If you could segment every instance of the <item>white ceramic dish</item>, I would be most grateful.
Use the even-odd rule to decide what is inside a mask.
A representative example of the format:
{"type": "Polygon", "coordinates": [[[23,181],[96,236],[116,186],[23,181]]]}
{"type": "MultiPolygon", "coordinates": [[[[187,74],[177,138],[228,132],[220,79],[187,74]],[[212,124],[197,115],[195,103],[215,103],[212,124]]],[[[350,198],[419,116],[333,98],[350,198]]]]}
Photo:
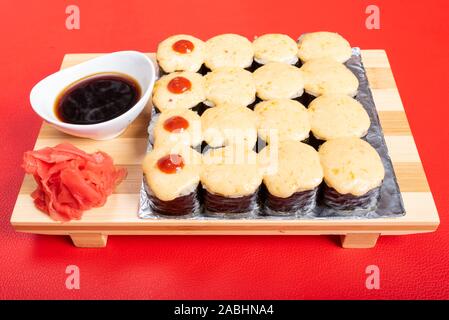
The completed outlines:
{"type": "Polygon", "coordinates": [[[46,121],[61,131],[71,135],[98,140],[102,140],[111,139],[121,134],[127,127],[141,112],[147,104],[150,98],[156,77],[155,65],[147,56],[142,53],[135,51],[121,51],[102,56],[57,72],[45,78],[35,85],[31,91],[30,96],[30,103],[35,112],[46,121]],[[84,77],[101,72],[117,72],[128,75],[135,79],[139,84],[141,89],[141,98],[133,107],[123,114],[116,118],[97,124],[82,125],[66,123],[59,120],[56,116],[54,110],[55,101],[58,96],[67,86],[84,77]]]}

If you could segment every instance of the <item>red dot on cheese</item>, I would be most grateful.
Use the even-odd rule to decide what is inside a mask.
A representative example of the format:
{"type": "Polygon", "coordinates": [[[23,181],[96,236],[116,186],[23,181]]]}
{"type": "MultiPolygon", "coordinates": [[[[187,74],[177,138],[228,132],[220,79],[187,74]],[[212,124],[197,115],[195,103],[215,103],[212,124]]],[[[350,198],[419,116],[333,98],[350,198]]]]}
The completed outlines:
{"type": "Polygon", "coordinates": [[[159,169],[160,170],[165,173],[170,174],[176,173],[176,172],[184,167],[184,162],[182,156],[178,154],[170,154],[163,157],[158,160],[157,165],[159,169]]]}
{"type": "Polygon", "coordinates": [[[169,91],[175,94],[180,94],[191,89],[191,83],[187,78],[183,77],[176,77],[172,79],[168,83],[167,87],[169,91]]]}
{"type": "Polygon", "coordinates": [[[187,40],[177,40],[172,46],[173,50],[179,53],[184,54],[192,52],[194,49],[194,45],[191,41],[187,40]]]}
{"type": "Polygon", "coordinates": [[[165,120],[163,125],[165,130],[171,132],[180,132],[187,129],[189,126],[189,122],[184,118],[180,116],[174,116],[165,120]]]}

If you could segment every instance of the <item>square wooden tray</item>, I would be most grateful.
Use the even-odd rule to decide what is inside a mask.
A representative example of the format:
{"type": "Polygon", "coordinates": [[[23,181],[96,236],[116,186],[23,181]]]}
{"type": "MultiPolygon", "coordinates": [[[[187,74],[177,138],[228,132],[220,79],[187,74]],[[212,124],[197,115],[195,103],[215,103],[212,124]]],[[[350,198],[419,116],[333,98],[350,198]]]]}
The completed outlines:
{"type": "MultiPolygon", "coordinates": [[[[30,196],[36,185],[32,177],[25,176],[10,222],[17,231],[40,234],[69,235],[77,247],[101,247],[106,246],[108,235],[192,234],[227,235],[341,235],[342,246],[348,248],[367,248],[375,245],[379,235],[400,235],[435,231],[439,224],[439,218],[403,107],[386,54],[384,50],[362,50],[362,57],[385,136],[406,209],[406,215],[398,218],[363,219],[281,220],[186,220],[181,219],[147,220],[139,219],[137,215],[140,188],[142,177],[141,163],[145,154],[147,142],[147,127],[150,116],[150,106],[141,114],[120,137],[109,141],[96,141],[69,136],[43,123],[34,149],[55,145],[63,141],[67,141],[88,152],[102,150],[110,154],[118,165],[125,166],[128,170],[128,178],[117,187],[116,193],[110,196],[105,206],[86,212],[81,220],[64,223],[55,222],[45,214],[36,209],[30,196]]],[[[65,68],[95,57],[101,54],[66,54],[60,68],[65,68]]],[[[155,54],[148,54],[153,60],[155,54]]]]}

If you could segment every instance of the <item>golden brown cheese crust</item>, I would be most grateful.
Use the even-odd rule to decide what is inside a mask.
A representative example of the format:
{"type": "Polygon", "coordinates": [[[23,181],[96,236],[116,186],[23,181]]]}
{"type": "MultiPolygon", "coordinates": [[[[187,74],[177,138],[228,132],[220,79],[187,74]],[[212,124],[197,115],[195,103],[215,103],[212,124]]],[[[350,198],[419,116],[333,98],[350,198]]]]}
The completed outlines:
{"type": "Polygon", "coordinates": [[[223,35],[218,35],[206,41],[206,46],[205,65],[212,70],[222,67],[235,67],[246,68],[252,65],[254,53],[251,42],[245,37],[235,34],[221,34],[223,35]]]}
{"type": "Polygon", "coordinates": [[[375,149],[367,142],[358,138],[340,138],[326,141],[319,149],[319,153],[324,173],[324,181],[329,187],[334,188],[339,194],[351,194],[357,196],[361,196],[365,194],[369,191],[380,186],[383,180],[385,173],[381,158],[375,149]]]}
{"type": "Polygon", "coordinates": [[[229,105],[224,104],[206,110],[201,117],[202,135],[204,140],[212,147],[217,147],[234,144],[243,144],[250,148],[251,148],[256,144],[257,138],[257,118],[254,112],[250,109],[245,107],[229,105]]]}
{"type": "Polygon", "coordinates": [[[328,58],[321,59],[317,59],[306,62],[301,68],[302,74],[303,72],[305,83],[304,88],[306,92],[316,97],[325,94],[344,94],[352,97],[357,94],[359,83],[357,78],[345,65],[328,58]]]}
{"type": "Polygon", "coordinates": [[[201,172],[201,182],[203,187],[210,193],[232,198],[245,196],[254,194],[261,185],[263,173],[260,169],[257,162],[257,154],[253,151],[249,149],[236,146],[228,146],[223,148],[211,149],[203,156],[203,166],[201,172]]]}
{"type": "Polygon", "coordinates": [[[365,109],[357,100],[345,95],[323,95],[313,100],[310,104],[307,110],[309,114],[313,135],[318,139],[325,140],[347,137],[362,137],[366,135],[370,126],[370,119],[365,109]]]}
{"type": "Polygon", "coordinates": [[[168,73],[178,71],[186,71],[197,72],[201,67],[205,58],[205,43],[201,40],[193,36],[180,34],[181,35],[174,35],[161,42],[158,46],[156,56],[158,63],[164,71],[168,73]],[[193,51],[189,53],[180,53],[173,50],[172,45],[180,40],[186,40],[191,41],[194,45],[193,51]]]}
{"type": "Polygon", "coordinates": [[[340,35],[336,33],[328,32],[315,32],[311,33],[308,33],[301,36],[298,42],[298,55],[301,60],[305,62],[315,59],[326,58],[330,58],[338,62],[343,63],[350,59],[352,52],[349,42],[340,35]]]}
{"type": "Polygon", "coordinates": [[[271,62],[257,69],[253,74],[256,86],[257,96],[263,100],[280,99],[292,99],[301,96],[304,90],[304,81],[302,73],[299,68],[288,64],[276,62],[271,62]]]}
{"type": "Polygon", "coordinates": [[[296,42],[288,36],[283,34],[265,34],[258,37],[253,41],[254,55],[254,60],[260,64],[266,64],[272,62],[278,62],[290,64],[295,64],[298,60],[297,54],[298,50],[296,42]]]}
{"type": "Polygon", "coordinates": [[[269,192],[271,194],[277,197],[286,198],[297,192],[311,190],[317,187],[321,182],[323,178],[323,171],[318,153],[313,147],[298,141],[282,141],[277,147],[269,145],[262,150],[259,154],[259,160],[260,166],[265,168],[263,181],[269,192]]]}
{"type": "Polygon", "coordinates": [[[275,99],[273,100],[263,101],[257,104],[254,110],[257,116],[258,124],[258,133],[261,138],[268,143],[274,138],[277,141],[293,140],[298,141],[302,141],[309,137],[310,128],[311,128],[309,119],[306,108],[300,103],[294,100],[284,99],[275,99]]]}
{"type": "Polygon", "coordinates": [[[201,132],[201,123],[200,116],[194,111],[186,109],[172,109],[159,113],[154,130],[154,147],[157,148],[165,146],[172,145],[196,146],[200,145],[202,141],[201,132]],[[164,126],[165,121],[176,116],[184,118],[189,124],[187,129],[173,132],[167,131],[164,126]]]}
{"type": "Polygon", "coordinates": [[[256,88],[253,76],[250,72],[241,68],[233,67],[222,67],[208,73],[205,77],[205,86],[206,104],[210,106],[214,106],[218,104],[231,104],[241,106],[247,106],[255,101],[256,88]]]}
{"type": "Polygon", "coordinates": [[[201,167],[202,162],[201,154],[189,147],[177,146],[178,147],[158,148],[151,151],[145,156],[143,163],[143,173],[144,171],[146,181],[151,190],[157,198],[163,201],[168,201],[173,200],[181,196],[187,195],[195,191],[199,184],[201,167]],[[164,172],[159,169],[157,163],[160,158],[172,154],[178,154],[182,156],[184,163],[184,167],[175,173],[169,174],[164,172]]]}
{"type": "Polygon", "coordinates": [[[181,108],[188,109],[194,107],[205,100],[204,79],[199,73],[185,71],[187,72],[174,72],[163,76],[158,80],[156,81],[153,91],[152,103],[161,111],[181,108]],[[191,84],[191,89],[179,94],[173,93],[167,87],[170,81],[177,77],[183,77],[189,80],[191,84]]]}

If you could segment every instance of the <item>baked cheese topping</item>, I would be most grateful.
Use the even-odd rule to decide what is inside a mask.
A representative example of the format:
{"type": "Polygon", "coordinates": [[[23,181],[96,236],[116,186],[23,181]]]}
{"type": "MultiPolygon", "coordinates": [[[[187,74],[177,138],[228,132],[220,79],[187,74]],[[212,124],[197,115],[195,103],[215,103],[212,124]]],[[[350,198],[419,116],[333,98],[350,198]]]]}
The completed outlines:
{"type": "Polygon", "coordinates": [[[159,44],[158,47],[156,56],[158,63],[164,71],[168,73],[178,71],[190,71],[195,72],[199,70],[204,62],[205,54],[205,43],[201,40],[192,36],[180,34],[181,35],[174,35],[166,39],[159,44]],[[187,40],[193,44],[193,50],[183,53],[174,50],[173,46],[179,41],[182,41],[187,40]]]}
{"type": "Polygon", "coordinates": [[[339,138],[327,141],[319,148],[319,153],[324,173],[324,181],[328,186],[334,188],[339,194],[351,194],[357,196],[361,196],[373,189],[380,186],[383,180],[385,173],[381,158],[375,149],[367,142],[358,138],[339,138]]]}
{"type": "Polygon", "coordinates": [[[243,144],[249,148],[253,148],[257,141],[257,118],[254,112],[250,108],[224,104],[206,110],[201,117],[202,136],[209,146],[214,147],[236,144],[243,144]]]}
{"type": "Polygon", "coordinates": [[[283,141],[276,147],[269,145],[262,150],[259,154],[259,162],[261,167],[265,168],[263,181],[269,192],[276,197],[287,198],[297,192],[311,190],[318,186],[322,181],[323,177],[323,171],[318,153],[314,148],[304,143],[297,141],[283,141]]]}
{"type": "Polygon", "coordinates": [[[157,115],[158,117],[154,129],[154,147],[156,148],[180,144],[186,146],[196,146],[200,145],[202,141],[201,132],[201,121],[199,116],[197,113],[187,109],[170,109],[172,110],[167,110],[157,115]],[[181,122],[185,125],[178,128],[172,124],[177,122],[181,122]]]}
{"type": "Polygon", "coordinates": [[[158,80],[156,82],[154,87],[152,100],[154,105],[161,111],[181,108],[188,109],[194,107],[205,100],[204,79],[200,74],[193,72],[188,71],[184,72],[174,72],[163,76],[158,80]],[[185,78],[182,80],[190,82],[190,87],[181,93],[175,93],[170,90],[170,85],[179,78],[185,78]]]}
{"type": "Polygon", "coordinates": [[[206,104],[210,106],[214,106],[218,104],[222,104],[226,103],[241,106],[247,106],[255,101],[256,88],[253,76],[250,72],[241,68],[233,67],[222,67],[210,72],[204,77],[205,81],[205,86],[206,104]]]}
{"type": "Polygon", "coordinates": [[[327,32],[315,32],[311,33],[308,33],[301,36],[298,42],[298,57],[304,62],[315,59],[326,58],[330,58],[338,62],[343,63],[350,59],[352,52],[349,42],[337,33],[327,32]]]}
{"type": "Polygon", "coordinates": [[[350,96],[356,96],[359,84],[357,77],[344,65],[329,58],[325,58],[323,59],[317,59],[306,62],[301,68],[305,82],[304,88],[306,92],[316,97],[325,94],[344,94],[350,96]]]}
{"type": "Polygon", "coordinates": [[[256,38],[253,42],[254,54],[254,60],[260,64],[266,64],[270,62],[280,62],[290,64],[295,64],[298,60],[297,54],[298,50],[296,42],[288,36],[283,34],[266,34],[256,38]]]}
{"type": "Polygon", "coordinates": [[[263,100],[280,99],[292,99],[300,96],[303,94],[304,86],[304,81],[302,73],[299,68],[285,63],[273,62],[265,65],[257,69],[253,74],[256,85],[257,96],[263,100]]]}
{"type": "Polygon", "coordinates": [[[152,192],[159,199],[163,201],[170,201],[182,196],[187,195],[195,191],[199,184],[202,159],[201,154],[189,147],[181,146],[173,147],[155,148],[146,155],[143,162],[143,170],[146,181],[152,192]],[[166,173],[160,170],[157,163],[160,159],[173,154],[178,159],[180,155],[184,165],[175,173],[166,173]]]}
{"type": "Polygon", "coordinates": [[[317,139],[326,140],[347,137],[355,137],[359,138],[366,135],[370,126],[370,119],[365,109],[357,100],[345,95],[323,95],[313,100],[307,110],[310,116],[311,128],[313,134],[317,139]]]}
{"type": "Polygon", "coordinates": [[[279,141],[291,140],[302,141],[309,137],[309,133],[311,128],[306,108],[300,103],[294,100],[284,99],[277,99],[273,100],[263,101],[257,104],[254,110],[257,116],[258,124],[258,133],[261,138],[269,144],[273,138],[279,141]]]}
{"type": "Polygon", "coordinates": [[[262,181],[263,173],[260,169],[257,162],[257,154],[253,151],[247,148],[241,148],[241,146],[228,146],[223,148],[211,149],[203,155],[203,166],[201,172],[201,182],[203,187],[210,193],[232,198],[245,196],[254,194],[259,187],[262,181]]]}
{"type": "Polygon", "coordinates": [[[224,34],[213,37],[206,41],[206,49],[205,64],[209,69],[214,70],[221,67],[235,67],[246,68],[252,65],[254,53],[251,42],[245,37],[235,34],[224,34]]]}

